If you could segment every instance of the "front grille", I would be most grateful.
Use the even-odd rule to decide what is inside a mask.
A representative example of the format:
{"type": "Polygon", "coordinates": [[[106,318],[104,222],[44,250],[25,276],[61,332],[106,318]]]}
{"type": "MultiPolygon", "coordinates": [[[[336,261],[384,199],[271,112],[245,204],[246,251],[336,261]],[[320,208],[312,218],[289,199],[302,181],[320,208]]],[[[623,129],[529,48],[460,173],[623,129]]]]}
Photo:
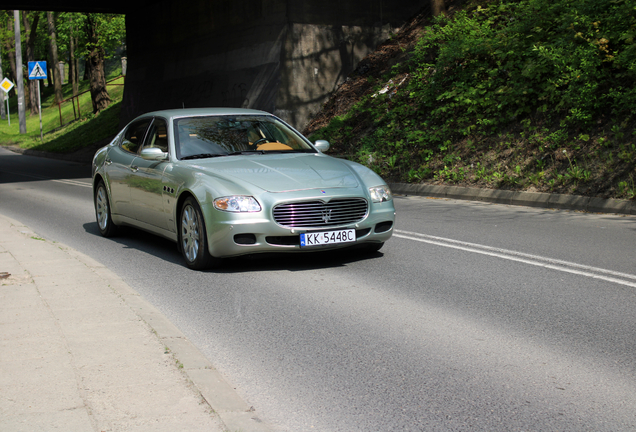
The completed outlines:
{"type": "Polygon", "coordinates": [[[366,200],[362,199],[335,199],[328,202],[316,201],[299,202],[279,205],[274,208],[273,212],[275,221],[281,226],[293,228],[299,227],[308,228],[317,228],[334,226],[347,225],[359,222],[366,217],[368,210],[368,205],[366,200]]]}

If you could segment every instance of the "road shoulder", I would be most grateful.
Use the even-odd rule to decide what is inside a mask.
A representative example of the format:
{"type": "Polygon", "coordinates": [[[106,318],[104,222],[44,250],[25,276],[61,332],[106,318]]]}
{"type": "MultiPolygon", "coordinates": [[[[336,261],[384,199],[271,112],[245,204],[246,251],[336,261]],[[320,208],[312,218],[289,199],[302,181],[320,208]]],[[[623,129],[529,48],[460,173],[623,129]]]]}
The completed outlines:
{"type": "Polygon", "coordinates": [[[19,222],[0,215],[0,326],[0,387],[4,390],[0,404],[0,431],[21,431],[61,429],[72,430],[224,431],[265,432],[274,430],[240,397],[231,385],[184,335],[154,307],[114,273],[95,260],[64,245],[46,240],[19,222]]]}

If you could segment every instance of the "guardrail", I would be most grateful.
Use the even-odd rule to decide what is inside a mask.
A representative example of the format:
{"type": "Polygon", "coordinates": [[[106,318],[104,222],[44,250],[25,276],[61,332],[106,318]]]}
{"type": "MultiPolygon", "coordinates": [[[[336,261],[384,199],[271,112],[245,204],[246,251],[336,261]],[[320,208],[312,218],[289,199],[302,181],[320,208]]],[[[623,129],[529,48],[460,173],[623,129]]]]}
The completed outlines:
{"type": "MultiPolygon", "coordinates": [[[[62,101],[61,100],[58,104],[60,120],[60,127],[70,123],[77,120],[81,117],[81,108],[80,97],[85,94],[90,93],[90,90],[87,90],[62,101]],[[70,109],[63,109],[69,106],[68,103],[69,101],[72,105],[72,117],[70,113],[70,109]],[[65,107],[62,106],[66,103],[65,107]]],[[[106,85],[115,86],[123,86],[125,84],[113,84],[113,82],[118,80],[125,77],[123,74],[106,82],[106,85]]]]}

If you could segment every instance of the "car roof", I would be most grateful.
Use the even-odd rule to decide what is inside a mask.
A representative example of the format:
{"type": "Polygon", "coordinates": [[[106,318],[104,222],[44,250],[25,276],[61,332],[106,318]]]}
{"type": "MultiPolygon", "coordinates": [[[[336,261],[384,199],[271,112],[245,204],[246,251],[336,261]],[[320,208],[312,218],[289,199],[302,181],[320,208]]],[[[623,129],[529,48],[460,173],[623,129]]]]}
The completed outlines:
{"type": "Polygon", "coordinates": [[[258,110],[239,108],[196,108],[178,109],[164,110],[149,112],[139,116],[138,118],[150,116],[159,116],[172,119],[176,118],[200,116],[215,115],[273,115],[267,112],[258,110]]]}

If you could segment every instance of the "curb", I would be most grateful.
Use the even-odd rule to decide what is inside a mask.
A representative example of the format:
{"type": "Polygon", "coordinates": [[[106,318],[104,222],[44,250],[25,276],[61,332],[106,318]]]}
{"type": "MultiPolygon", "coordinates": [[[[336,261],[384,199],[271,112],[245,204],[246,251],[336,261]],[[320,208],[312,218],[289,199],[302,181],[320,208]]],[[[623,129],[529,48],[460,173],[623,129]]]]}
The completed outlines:
{"type": "Polygon", "coordinates": [[[636,215],[636,201],[627,200],[609,199],[571,195],[500,190],[465,187],[418,184],[390,183],[389,186],[395,195],[405,195],[424,196],[487,202],[499,204],[579,211],[595,213],[604,213],[630,215],[636,215]]]}
{"type": "Polygon", "coordinates": [[[56,243],[57,246],[86,265],[106,280],[114,291],[154,332],[160,341],[170,350],[182,371],[199,391],[202,397],[210,406],[222,421],[228,431],[255,432],[274,432],[275,430],[258,417],[258,413],[242,399],[234,389],[214,367],[206,357],[187,339],[185,335],[158,310],[119,277],[100,263],[89,257],[64,245],[56,243]]]}
{"type": "Polygon", "coordinates": [[[12,152],[24,155],[59,160],[78,163],[86,165],[91,165],[95,151],[111,142],[113,138],[112,137],[100,141],[92,145],[87,146],[72,153],[58,153],[29,149],[24,149],[18,146],[12,145],[2,145],[2,147],[12,152]]]}
{"type": "MultiPolygon", "coordinates": [[[[61,243],[55,242],[54,246],[86,266],[106,282],[110,288],[151,330],[172,355],[181,371],[193,385],[222,422],[227,431],[256,432],[274,432],[277,430],[259,418],[259,414],[241,398],[229,382],[217,371],[209,360],[187,339],[185,335],[158,310],[122,279],[102,264],[90,257],[61,243]]],[[[23,233],[37,235],[34,231],[20,222],[4,215],[0,216],[15,226],[23,228],[23,233]]],[[[47,243],[53,244],[49,239],[40,239],[47,243]]]]}
{"type": "MultiPolygon", "coordinates": [[[[589,212],[630,215],[636,215],[636,200],[607,199],[596,197],[589,197],[574,195],[514,191],[469,187],[422,184],[388,183],[392,192],[398,195],[426,196],[453,199],[478,201],[510,205],[589,212]]],[[[7,150],[26,155],[76,162],[90,165],[95,151],[113,139],[109,138],[92,146],[90,150],[81,150],[75,153],[67,154],[59,154],[28,149],[26,150],[16,146],[4,146],[7,150]]]]}

